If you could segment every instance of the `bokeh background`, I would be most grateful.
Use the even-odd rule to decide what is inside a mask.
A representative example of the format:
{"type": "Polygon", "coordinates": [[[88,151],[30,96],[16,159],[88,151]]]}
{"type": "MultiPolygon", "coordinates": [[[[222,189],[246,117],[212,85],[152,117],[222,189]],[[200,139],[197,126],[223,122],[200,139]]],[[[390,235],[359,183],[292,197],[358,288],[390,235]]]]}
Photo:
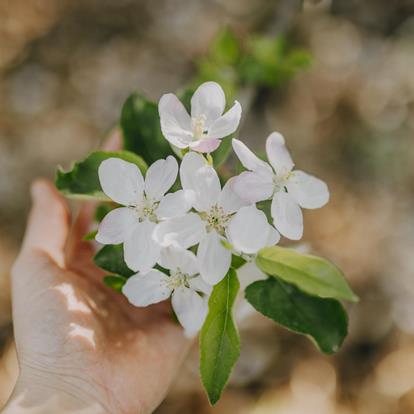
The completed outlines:
{"type": "Polygon", "coordinates": [[[245,317],[241,323],[242,355],[226,392],[216,408],[209,407],[197,378],[197,356],[192,354],[172,391],[157,413],[312,414],[414,414],[414,5],[412,0],[156,0],[0,0],[0,407],[7,400],[17,374],[10,313],[9,269],[19,249],[29,205],[29,183],[39,175],[52,178],[57,164],[66,166],[98,146],[106,133],[118,123],[122,103],[134,89],[157,101],[162,93],[174,91],[198,80],[217,78],[226,84],[227,91],[245,102],[244,122],[238,136],[260,150],[269,131],[278,130],[284,134],[298,166],[328,181],[332,196],[329,205],[320,210],[306,212],[304,243],[300,247],[329,258],[340,266],[362,301],[350,308],[350,334],[340,352],[332,357],[321,356],[307,339],[284,331],[259,316],[245,317]],[[230,30],[244,47],[258,47],[270,61],[265,76],[254,74],[236,87],[231,59],[211,57],[218,38],[230,30]],[[277,47],[266,47],[274,41],[277,47]]]}

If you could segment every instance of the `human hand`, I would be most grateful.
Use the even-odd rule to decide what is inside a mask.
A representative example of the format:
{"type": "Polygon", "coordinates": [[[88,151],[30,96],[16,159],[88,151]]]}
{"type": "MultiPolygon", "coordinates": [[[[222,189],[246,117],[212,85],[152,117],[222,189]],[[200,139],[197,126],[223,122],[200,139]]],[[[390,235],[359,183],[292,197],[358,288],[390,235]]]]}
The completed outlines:
{"type": "Polygon", "coordinates": [[[33,205],[21,251],[12,271],[13,322],[20,369],[20,373],[13,395],[3,413],[58,413],[62,412],[97,413],[150,413],[157,407],[164,397],[189,348],[189,341],[184,338],[182,328],[172,321],[169,305],[165,303],[138,309],[129,304],[124,297],[104,286],[102,282],[103,273],[93,265],[92,259],[94,252],[92,243],[81,239],[89,229],[93,206],[85,204],[82,208],[76,223],[71,227],[68,206],[50,182],[39,180],[32,187],[33,205]]]}

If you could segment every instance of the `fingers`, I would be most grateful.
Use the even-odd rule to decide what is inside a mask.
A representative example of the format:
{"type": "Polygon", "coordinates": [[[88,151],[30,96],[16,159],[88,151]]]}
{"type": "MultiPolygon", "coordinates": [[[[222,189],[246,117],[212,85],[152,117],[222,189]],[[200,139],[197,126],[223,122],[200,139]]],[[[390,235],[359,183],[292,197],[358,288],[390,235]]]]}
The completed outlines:
{"type": "Polygon", "coordinates": [[[27,225],[23,243],[22,254],[29,251],[37,250],[46,253],[60,266],[64,267],[64,249],[69,229],[70,221],[70,214],[68,206],[65,200],[48,180],[42,179],[38,179],[31,186],[32,206],[27,225]]]}

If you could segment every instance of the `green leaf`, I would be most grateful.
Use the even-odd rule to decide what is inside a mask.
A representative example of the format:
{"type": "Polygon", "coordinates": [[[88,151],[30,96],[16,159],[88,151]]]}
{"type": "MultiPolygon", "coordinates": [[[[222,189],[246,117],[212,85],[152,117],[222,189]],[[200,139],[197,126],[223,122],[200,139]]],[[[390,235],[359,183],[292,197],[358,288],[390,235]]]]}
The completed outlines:
{"type": "Polygon", "coordinates": [[[214,166],[216,168],[226,161],[231,151],[232,147],[232,141],[233,135],[231,135],[221,140],[221,143],[219,147],[212,154],[214,166]]]}
{"type": "Polygon", "coordinates": [[[111,288],[120,293],[122,292],[122,288],[126,282],[127,279],[123,277],[116,275],[108,275],[103,278],[103,281],[105,285],[111,288]]]}
{"type": "Polygon", "coordinates": [[[121,129],[123,134],[124,148],[137,154],[140,154],[149,165],[161,158],[165,158],[169,155],[173,155],[172,149],[169,143],[162,134],[157,104],[148,100],[143,96],[138,93],[134,93],[128,97],[123,106],[121,114],[120,123],[121,129]]]}
{"type": "Polygon", "coordinates": [[[96,235],[98,231],[96,230],[94,230],[88,233],[83,236],[83,240],[86,241],[94,240],[96,235]]]}
{"type": "Polygon", "coordinates": [[[279,279],[273,277],[266,280],[254,282],[246,288],[245,295],[250,304],[258,311],[281,325],[294,332],[307,335],[323,353],[330,354],[338,350],[347,334],[347,316],[341,304],[333,299],[324,299],[308,295],[302,292],[293,285],[286,283],[279,279]]]}
{"type": "Polygon", "coordinates": [[[287,282],[293,284],[306,293],[324,298],[332,298],[340,300],[346,300],[354,302],[358,302],[358,297],[353,293],[346,281],[342,272],[333,264],[322,258],[314,256],[301,254],[293,250],[276,246],[261,249],[257,255],[256,262],[257,266],[265,273],[278,277],[287,282]]]}
{"type": "Polygon", "coordinates": [[[247,261],[240,256],[234,255],[232,255],[231,266],[232,268],[236,270],[243,266],[246,262],[247,261]]]}
{"type": "Polygon", "coordinates": [[[230,269],[225,278],[215,286],[209,300],[209,312],[201,331],[200,340],[200,369],[202,382],[207,392],[210,403],[215,404],[219,399],[223,389],[228,380],[231,371],[239,356],[240,350],[240,344],[238,332],[233,319],[232,310],[239,288],[239,284],[236,273],[233,269],[230,269]]]}
{"type": "Polygon", "coordinates": [[[144,174],[147,168],[146,164],[140,156],[128,151],[124,151],[110,152],[98,151],[90,154],[85,160],[75,163],[70,171],[66,172],[58,168],[55,184],[58,190],[62,192],[66,197],[85,199],[93,199],[97,200],[108,201],[108,197],[103,192],[100,185],[98,174],[98,168],[102,161],[113,157],[120,158],[126,161],[136,164],[144,174]]]}
{"type": "Polygon", "coordinates": [[[99,267],[109,272],[126,277],[129,277],[136,273],[128,267],[125,263],[123,255],[123,247],[120,243],[119,245],[106,245],[95,255],[94,260],[95,264],[99,267]]]}

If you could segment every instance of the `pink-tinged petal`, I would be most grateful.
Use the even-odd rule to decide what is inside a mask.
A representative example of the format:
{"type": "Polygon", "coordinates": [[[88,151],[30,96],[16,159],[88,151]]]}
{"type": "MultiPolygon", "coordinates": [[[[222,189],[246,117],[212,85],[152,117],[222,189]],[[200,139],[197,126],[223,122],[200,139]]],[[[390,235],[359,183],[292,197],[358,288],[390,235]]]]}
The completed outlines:
{"type": "Polygon", "coordinates": [[[278,175],[283,175],[292,170],[294,164],[292,160],[289,152],[285,144],[285,140],[281,134],[277,132],[272,132],[274,133],[270,134],[266,141],[266,150],[267,156],[271,164],[278,175]]]}
{"type": "Polygon", "coordinates": [[[198,267],[196,257],[192,251],[186,250],[182,248],[178,248],[173,246],[171,246],[161,249],[161,252],[159,261],[159,265],[166,269],[174,271],[180,270],[180,271],[191,276],[198,273],[198,267]]]}
{"type": "Polygon", "coordinates": [[[168,287],[168,276],[156,269],[153,269],[146,273],[140,273],[129,278],[123,287],[122,292],[131,304],[138,307],[145,307],[152,304],[158,303],[169,298],[172,292],[172,289],[168,287]]]}
{"type": "Polygon", "coordinates": [[[193,204],[195,199],[195,193],[191,190],[179,190],[173,193],[169,193],[162,198],[156,210],[156,214],[159,219],[165,219],[183,215],[190,210],[193,204]]]}
{"type": "Polygon", "coordinates": [[[242,207],[251,203],[243,199],[239,196],[235,189],[235,184],[238,177],[232,177],[227,181],[222,190],[219,201],[219,205],[223,208],[226,214],[230,214],[235,212],[242,207]]]}
{"type": "Polygon", "coordinates": [[[269,164],[259,158],[241,141],[236,139],[232,139],[232,143],[233,149],[243,166],[247,169],[251,171],[259,172],[265,176],[273,176],[273,171],[269,164]]]}
{"type": "Polygon", "coordinates": [[[125,207],[118,208],[111,211],[106,215],[99,225],[98,232],[95,238],[99,243],[106,244],[118,244],[122,243],[129,238],[130,235],[139,224],[138,217],[136,213],[133,209],[125,207]]]}
{"type": "Polygon", "coordinates": [[[215,285],[223,279],[230,268],[231,260],[231,252],[223,246],[222,242],[223,238],[214,231],[210,231],[200,242],[197,252],[197,258],[201,276],[205,282],[211,285],[215,285]]]}
{"type": "Polygon", "coordinates": [[[234,190],[241,199],[247,201],[245,202],[254,203],[268,199],[273,195],[274,186],[273,181],[263,177],[263,176],[255,172],[246,171],[235,177],[235,180],[233,186],[234,190]]]}
{"type": "Polygon", "coordinates": [[[226,232],[227,238],[237,252],[249,254],[256,254],[259,250],[268,245],[268,243],[273,227],[268,222],[265,214],[254,206],[250,206],[246,207],[242,207],[233,217],[229,223],[226,232]]]}
{"type": "Polygon", "coordinates": [[[210,153],[214,151],[220,146],[221,142],[219,139],[207,138],[203,138],[203,139],[196,141],[190,142],[189,147],[193,150],[202,153],[210,153]]]}
{"type": "Polygon", "coordinates": [[[147,272],[155,265],[159,258],[160,248],[159,244],[153,240],[153,235],[156,224],[147,220],[145,220],[137,226],[128,239],[124,243],[124,259],[128,267],[134,271],[147,272]]]}
{"type": "Polygon", "coordinates": [[[223,113],[225,106],[225,97],[224,92],[220,85],[215,82],[205,82],[197,88],[191,99],[191,117],[196,118],[200,116],[205,116],[205,126],[207,127],[223,113]]]}
{"type": "Polygon", "coordinates": [[[172,293],[172,306],[179,322],[183,326],[185,335],[186,337],[191,338],[195,336],[201,328],[204,322],[208,312],[208,301],[192,290],[186,287],[179,287],[172,293]]]}
{"type": "Polygon", "coordinates": [[[168,156],[165,160],[163,159],[158,160],[151,165],[146,173],[145,182],[145,192],[147,196],[155,200],[160,200],[165,193],[169,190],[176,180],[178,173],[178,164],[176,159],[172,156],[168,156]]]}
{"type": "Polygon", "coordinates": [[[161,129],[164,136],[171,144],[181,149],[188,147],[189,142],[192,140],[192,130],[191,119],[183,105],[174,94],[169,93],[162,96],[159,102],[158,108],[160,117],[161,129]]]}
{"type": "Polygon", "coordinates": [[[98,168],[98,175],[103,192],[114,201],[125,206],[134,204],[141,200],[142,198],[144,187],[144,180],[142,174],[137,165],[123,160],[119,158],[110,158],[103,161],[98,168]]]}
{"type": "Polygon", "coordinates": [[[299,240],[303,234],[303,218],[301,210],[299,206],[289,194],[283,191],[275,193],[271,206],[271,214],[274,221],[274,225],[279,232],[286,237],[292,240],[299,240]]]}
{"type": "Polygon", "coordinates": [[[212,123],[208,129],[208,138],[220,139],[226,137],[231,134],[235,132],[239,125],[241,116],[242,110],[241,106],[239,102],[235,101],[233,107],[223,115],[217,119],[212,123]]]}
{"type": "Polygon", "coordinates": [[[172,218],[158,224],[154,232],[154,239],[160,246],[165,247],[174,246],[186,249],[198,243],[204,236],[206,231],[205,228],[205,224],[197,214],[193,213],[188,213],[182,216],[172,218]]]}
{"type": "Polygon", "coordinates": [[[319,208],[325,205],[329,200],[329,191],[326,183],[319,179],[300,170],[295,170],[289,177],[286,187],[287,187],[289,193],[301,207],[311,209],[319,208]]]}

